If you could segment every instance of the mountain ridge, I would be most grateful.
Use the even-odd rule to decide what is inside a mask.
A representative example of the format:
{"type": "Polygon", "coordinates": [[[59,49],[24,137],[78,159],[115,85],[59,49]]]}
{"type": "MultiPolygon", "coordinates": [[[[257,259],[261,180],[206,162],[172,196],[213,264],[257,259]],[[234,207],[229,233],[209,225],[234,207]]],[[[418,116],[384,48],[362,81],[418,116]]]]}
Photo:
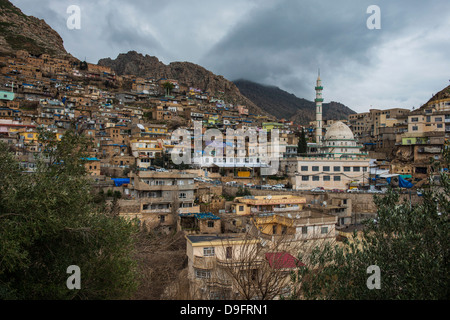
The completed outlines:
{"type": "MultiPolygon", "coordinates": [[[[283,90],[276,86],[261,84],[249,80],[241,79],[233,81],[243,95],[252,101],[262,109],[270,113],[279,119],[286,119],[304,125],[315,120],[315,116],[316,112],[315,103],[306,99],[297,97],[293,94],[283,90]]],[[[344,105],[338,102],[331,101],[323,104],[324,120],[333,119],[345,120],[351,114],[355,114],[356,112],[344,105]]]]}
{"type": "Polygon", "coordinates": [[[7,54],[13,54],[19,50],[25,50],[34,55],[40,55],[44,53],[50,54],[56,56],[70,56],[64,47],[63,41],[60,35],[47,24],[43,19],[39,19],[35,17],[25,15],[22,11],[7,0],[0,0],[0,53],[4,55],[7,54]]]}
{"type": "Polygon", "coordinates": [[[133,50],[126,53],[119,54],[116,59],[106,58],[98,60],[98,65],[108,67],[115,71],[119,75],[134,75],[140,77],[147,77],[175,79],[181,83],[189,87],[195,87],[211,94],[217,97],[221,96],[227,102],[237,105],[244,105],[248,108],[250,113],[269,115],[269,113],[263,110],[242,94],[233,82],[228,80],[221,75],[217,75],[201,66],[190,62],[172,62],[167,65],[162,62],[156,57],[139,53],[133,50]]]}

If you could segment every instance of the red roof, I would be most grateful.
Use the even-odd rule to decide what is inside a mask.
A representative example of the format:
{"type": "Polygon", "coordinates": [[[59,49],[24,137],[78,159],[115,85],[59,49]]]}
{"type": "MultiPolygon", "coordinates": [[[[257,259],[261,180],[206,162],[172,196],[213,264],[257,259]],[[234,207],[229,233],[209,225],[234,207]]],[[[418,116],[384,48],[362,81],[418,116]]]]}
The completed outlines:
{"type": "Polygon", "coordinates": [[[279,252],[277,253],[266,253],[266,259],[268,260],[270,267],[274,268],[275,269],[280,269],[295,268],[305,266],[302,262],[288,253],[284,252],[279,252]]]}

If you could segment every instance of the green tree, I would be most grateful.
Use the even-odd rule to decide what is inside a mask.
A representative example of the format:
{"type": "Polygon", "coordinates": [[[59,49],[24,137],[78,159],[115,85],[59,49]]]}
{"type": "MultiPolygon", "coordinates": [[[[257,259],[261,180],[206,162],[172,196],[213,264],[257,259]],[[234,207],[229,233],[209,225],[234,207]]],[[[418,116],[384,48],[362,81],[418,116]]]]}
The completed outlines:
{"type": "Polygon", "coordinates": [[[175,86],[174,85],[172,82],[166,81],[168,82],[163,83],[163,85],[162,85],[165,90],[165,92],[166,96],[170,96],[171,93],[175,86]]]}
{"type": "Polygon", "coordinates": [[[79,66],[80,70],[88,70],[88,65],[86,61],[82,61],[79,66]]]}
{"type": "MultiPolygon", "coordinates": [[[[375,196],[374,200],[377,206],[377,219],[366,222],[364,230],[358,238],[355,231],[352,242],[346,241],[343,246],[328,244],[325,248],[316,248],[308,259],[307,267],[301,269],[300,277],[293,277],[297,285],[296,298],[317,299],[395,299],[412,300],[449,299],[450,278],[449,269],[449,209],[450,179],[447,172],[440,171],[440,184],[433,183],[430,178],[431,187],[425,192],[419,204],[412,205],[408,196],[402,201],[398,190],[391,189],[385,196],[375,196]],[[369,266],[378,266],[380,273],[380,289],[369,289],[367,283],[372,274],[368,273],[369,266]]],[[[444,153],[445,165],[448,169],[449,155],[447,149],[444,153]]]]}
{"type": "Polygon", "coordinates": [[[251,194],[250,190],[246,188],[243,188],[241,185],[238,189],[237,193],[236,191],[236,196],[239,197],[250,196],[251,194]]]}
{"type": "Polygon", "coordinates": [[[299,137],[298,148],[298,154],[306,154],[307,152],[307,141],[305,133],[303,127],[299,137]]]}
{"type": "Polygon", "coordinates": [[[116,299],[129,297],[137,287],[137,268],[134,256],[134,240],[138,230],[136,223],[117,217],[113,217],[101,211],[95,201],[84,165],[87,147],[84,137],[68,130],[61,141],[56,141],[48,132],[42,132],[39,139],[43,149],[42,156],[37,159],[37,171],[33,174],[24,174],[5,144],[0,145],[0,299],[116,299]],[[68,276],[67,268],[72,265],[78,265],[81,270],[81,290],[69,290],[66,285],[68,276]]]}

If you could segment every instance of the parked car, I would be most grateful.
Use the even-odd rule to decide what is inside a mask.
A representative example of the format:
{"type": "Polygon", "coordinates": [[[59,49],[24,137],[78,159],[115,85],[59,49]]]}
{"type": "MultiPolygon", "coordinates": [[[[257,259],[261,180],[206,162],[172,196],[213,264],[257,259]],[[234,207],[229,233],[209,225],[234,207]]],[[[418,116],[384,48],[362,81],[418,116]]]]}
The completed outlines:
{"type": "Polygon", "coordinates": [[[331,191],[335,193],[344,193],[344,190],[340,189],[332,189],[331,191]]]}
{"type": "Polygon", "coordinates": [[[245,187],[251,188],[255,186],[255,184],[251,183],[247,183],[249,184],[245,184],[245,187]]]}
{"type": "Polygon", "coordinates": [[[357,193],[361,192],[361,190],[357,188],[352,188],[354,189],[349,189],[348,188],[347,193],[357,193]]]}
{"type": "Polygon", "coordinates": [[[270,189],[273,187],[271,185],[267,184],[266,185],[262,185],[261,188],[262,189],[270,189]]]}
{"type": "Polygon", "coordinates": [[[275,190],[282,190],[286,187],[285,186],[284,184],[279,184],[272,186],[272,189],[275,190]]]}
{"type": "Polygon", "coordinates": [[[225,185],[229,186],[233,186],[237,185],[237,182],[235,181],[229,181],[231,182],[226,182],[225,185]]]}
{"type": "Polygon", "coordinates": [[[325,189],[322,187],[318,187],[311,189],[311,192],[325,192],[325,189]]]}

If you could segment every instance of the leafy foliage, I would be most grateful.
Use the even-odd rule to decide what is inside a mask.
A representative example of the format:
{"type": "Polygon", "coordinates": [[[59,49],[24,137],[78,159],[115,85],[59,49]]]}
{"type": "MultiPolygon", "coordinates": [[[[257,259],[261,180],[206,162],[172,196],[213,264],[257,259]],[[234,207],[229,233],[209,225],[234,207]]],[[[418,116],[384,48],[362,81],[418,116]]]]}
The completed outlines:
{"type": "Polygon", "coordinates": [[[299,137],[298,148],[298,154],[303,154],[303,155],[307,153],[307,141],[304,129],[302,127],[302,130],[299,137]]]}
{"type": "MultiPolygon", "coordinates": [[[[299,287],[294,298],[319,299],[400,299],[404,300],[415,299],[425,300],[434,299],[449,299],[449,262],[449,211],[450,177],[443,170],[440,174],[440,185],[434,184],[424,193],[422,201],[415,206],[407,199],[401,201],[399,191],[391,189],[385,196],[375,196],[374,200],[377,206],[377,220],[367,221],[363,232],[359,236],[355,231],[352,241],[347,241],[342,245],[329,245],[314,251],[307,267],[302,269],[299,277],[293,280],[299,287]],[[378,266],[380,270],[381,289],[368,289],[367,282],[370,276],[366,270],[371,266],[378,266]]],[[[449,156],[447,149],[444,155],[448,165],[449,156]]]]}
{"type": "Polygon", "coordinates": [[[61,141],[56,141],[46,132],[41,133],[40,140],[44,151],[38,160],[37,171],[33,174],[24,174],[5,144],[0,145],[0,299],[115,299],[129,297],[136,288],[136,264],[133,258],[134,244],[134,237],[137,232],[136,225],[121,218],[108,215],[101,211],[94,201],[84,164],[86,145],[84,138],[68,130],[61,141]],[[78,265],[81,270],[81,290],[70,291],[65,284],[70,275],[65,272],[70,265],[78,265]]]}
{"type": "Polygon", "coordinates": [[[236,197],[241,197],[250,196],[252,195],[249,189],[245,188],[244,189],[241,185],[238,189],[238,191],[236,193],[236,197]]]}

